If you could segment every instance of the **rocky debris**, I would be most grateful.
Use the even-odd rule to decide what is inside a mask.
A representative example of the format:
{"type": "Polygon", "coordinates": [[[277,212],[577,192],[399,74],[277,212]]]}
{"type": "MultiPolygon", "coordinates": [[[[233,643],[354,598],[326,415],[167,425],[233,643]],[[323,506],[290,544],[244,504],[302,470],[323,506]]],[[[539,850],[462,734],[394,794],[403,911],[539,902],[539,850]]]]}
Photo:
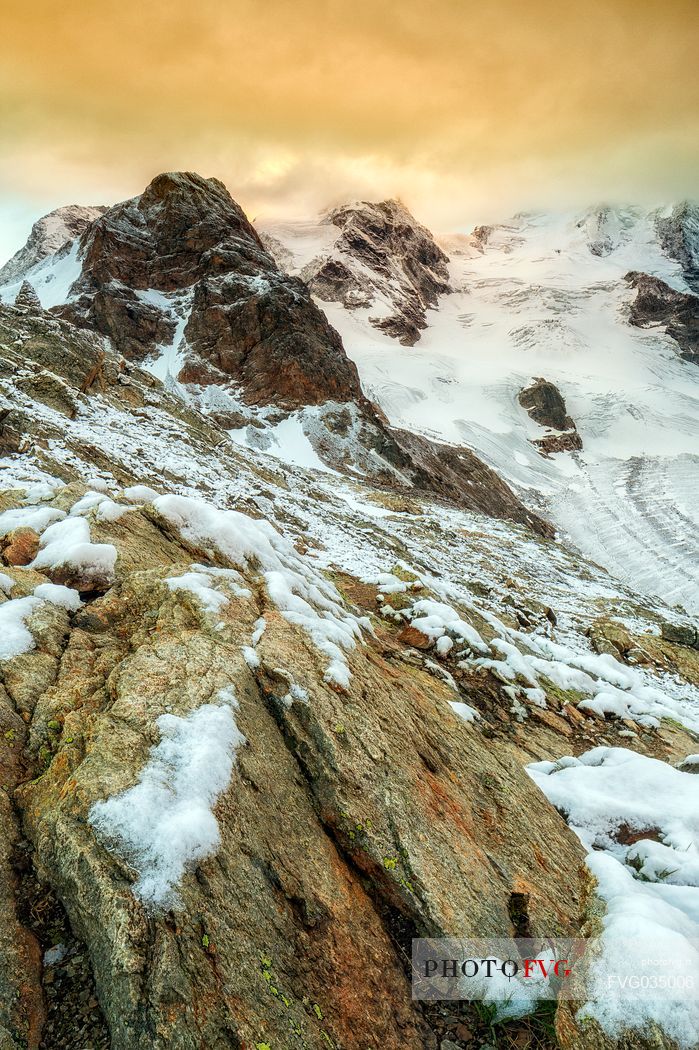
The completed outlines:
{"type": "Polygon", "coordinates": [[[340,233],[329,254],[324,254],[307,265],[301,275],[318,298],[330,302],[340,302],[350,309],[382,304],[387,314],[371,319],[372,325],[408,346],[415,345],[426,325],[426,310],[436,305],[439,296],[449,291],[448,259],[427,229],[419,224],[402,204],[392,199],[379,203],[361,202],[335,209],[328,214],[326,221],[339,229],[340,233]]]}
{"type": "Polygon", "coordinates": [[[583,446],[574,421],[567,413],[565,400],[555,384],[540,377],[535,379],[531,385],[521,390],[518,396],[519,403],[526,409],[530,417],[538,424],[558,432],[531,441],[545,457],[553,453],[580,450],[583,446]]]}
{"type": "Polygon", "coordinates": [[[15,300],[14,305],[16,309],[25,309],[33,312],[42,309],[41,303],[37,294],[33,287],[27,280],[23,281],[15,300]]]}
{"type": "Polygon", "coordinates": [[[106,210],[102,207],[85,207],[77,205],[59,207],[35,222],[25,245],[7,262],[0,269],[0,284],[8,284],[20,279],[38,263],[73,241],[97,218],[106,210]]]}
{"type": "Polygon", "coordinates": [[[574,430],[559,434],[551,434],[539,439],[535,439],[533,442],[544,457],[557,453],[577,451],[583,448],[582,440],[576,428],[574,430]]]}
{"type": "Polygon", "coordinates": [[[669,255],[680,263],[684,272],[685,279],[690,287],[699,295],[699,204],[693,202],[685,201],[674,206],[669,215],[656,217],[656,229],[663,248],[669,255]]]}
{"type": "Polygon", "coordinates": [[[695,625],[688,623],[680,624],[668,622],[661,623],[661,635],[664,640],[683,646],[699,650],[699,631],[695,625]]]}
{"type": "Polygon", "coordinates": [[[631,272],[626,275],[626,281],[638,293],[631,305],[629,321],[634,326],[643,328],[653,325],[665,325],[665,331],[677,344],[682,358],[695,364],[699,364],[699,295],[695,295],[676,291],[658,277],[639,272],[631,272]]]}

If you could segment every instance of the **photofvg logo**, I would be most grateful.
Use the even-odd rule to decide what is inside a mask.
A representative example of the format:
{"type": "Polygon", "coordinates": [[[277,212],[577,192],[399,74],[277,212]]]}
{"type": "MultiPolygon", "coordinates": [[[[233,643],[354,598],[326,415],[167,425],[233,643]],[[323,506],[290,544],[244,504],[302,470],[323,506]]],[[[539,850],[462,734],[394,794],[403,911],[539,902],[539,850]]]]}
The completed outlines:
{"type": "Polygon", "coordinates": [[[453,938],[414,939],[412,943],[412,998],[424,1000],[482,1000],[496,1003],[524,1000],[555,999],[597,1000],[627,998],[685,999],[699,996],[699,942],[692,942],[683,937],[664,945],[644,939],[611,940],[606,936],[598,940],[552,938],[547,940],[498,938],[490,939],[453,938]]]}

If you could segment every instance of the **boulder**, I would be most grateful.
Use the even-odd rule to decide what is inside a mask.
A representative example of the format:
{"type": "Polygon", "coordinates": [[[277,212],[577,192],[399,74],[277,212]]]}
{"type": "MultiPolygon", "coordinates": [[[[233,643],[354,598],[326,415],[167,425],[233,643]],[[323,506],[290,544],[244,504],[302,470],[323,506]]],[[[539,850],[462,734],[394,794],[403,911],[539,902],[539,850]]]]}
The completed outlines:
{"type": "Polygon", "coordinates": [[[565,399],[556,385],[552,382],[540,377],[534,380],[528,387],[522,389],[518,396],[519,403],[526,409],[529,415],[535,422],[556,432],[531,440],[542,455],[547,456],[554,453],[582,450],[583,445],[574,420],[567,414],[565,399]]]}

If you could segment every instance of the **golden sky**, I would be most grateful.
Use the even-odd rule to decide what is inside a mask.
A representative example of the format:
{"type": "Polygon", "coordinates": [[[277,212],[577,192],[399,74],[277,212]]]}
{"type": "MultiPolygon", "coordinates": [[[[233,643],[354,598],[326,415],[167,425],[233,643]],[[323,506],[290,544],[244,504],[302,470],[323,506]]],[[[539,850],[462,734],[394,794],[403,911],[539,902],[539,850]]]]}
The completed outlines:
{"type": "Polygon", "coordinates": [[[699,20],[694,0],[264,0],[0,0],[0,221],[67,202],[105,203],[136,194],[158,171],[185,168],[220,177],[251,216],[306,215],[342,198],[399,196],[427,223],[440,230],[500,217],[520,208],[574,205],[627,199],[656,203],[699,194],[699,20]]]}

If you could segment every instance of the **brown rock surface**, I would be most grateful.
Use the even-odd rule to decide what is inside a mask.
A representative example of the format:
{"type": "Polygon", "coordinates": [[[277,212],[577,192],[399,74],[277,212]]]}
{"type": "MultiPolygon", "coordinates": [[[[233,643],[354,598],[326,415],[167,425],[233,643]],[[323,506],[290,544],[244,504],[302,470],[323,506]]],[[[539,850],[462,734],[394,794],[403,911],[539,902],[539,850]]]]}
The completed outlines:
{"type": "Polygon", "coordinates": [[[280,272],[247,218],[220,182],[190,173],[170,173],[157,176],[140,196],[108,209],[81,237],[82,274],[74,287],[72,303],[59,309],[60,314],[109,336],[118,350],[130,359],[140,362],[174,339],[177,313],[187,318],[183,336],[187,357],[181,380],[206,385],[234,380],[242,384],[246,398],[254,404],[282,403],[291,408],[329,399],[358,400],[361,396],[356,368],[346,357],[339,338],[312,301],[303,283],[280,272]],[[162,295],[174,295],[171,307],[162,295]]]}
{"type": "Polygon", "coordinates": [[[378,203],[363,202],[338,208],[329,213],[327,221],[340,229],[341,233],[332,248],[330,257],[312,262],[302,273],[315,295],[323,301],[341,302],[350,308],[371,306],[376,298],[388,301],[395,310],[391,315],[371,321],[379,329],[408,346],[415,345],[426,325],[426,310],[435,305],[439,296],[449,291],[448,259],[427,229],[419,224],[399,201],[388,200],[378,203]]]}
{"type": "MultiPolygon", "coordinates": [[[[115,524],[96,527],[93,539],[117,541],[122,575],[109,592],[70,617],[62,610],[43,606],[45,650],[29,653],[4,666],[16,705],[31,714],[29,753],[32,763],[47,763],[40,779],[25,782],[15,793],[40,877],[52,887],[88,950],[114,1050],[164,1046],[322,1046],[420,1048],[434,1045],[429,1028],[411,1000],[401,952],[409,948],[410,932],[508,932],[510,894],[527,886],[529,922],[538,933],[567,932],[575,928],[577,871],[583,853],[560,817],[546,806],[526,774],[508,754],[484,749],[480,732],[449,713],[450,689],[408,664],[388,663],[372,639],[352,656],[353,684],[342,697],[322,679],[323,661],[305,633],[281,617],[251,566],[244,573],[250,596],[232,594],[213,622],[192,595],[165,587],[163,578],[188,570],[193,554],[149,511],[135,510],[115,524]],[[91,804],[133,785],[158,734],[155,721],[165,710],[184,717],[232,686],[239,701],[238,725],[246,738],[229,786],[216,806],[222,846],[181,881],[181,906],[161,914],[148,912],[132,893],[133,870],[96,838],[88,820],[91,804]],[[261,664],[253,672],[241,653],[261,615],[268,624],[257,649],[261,664]],[[290,681],[308,689],[309,701],[286,702],[290,681]],[[443,720],[451,722],[447,747],[443,720]],[[151,568],[128,569],[136,560],[151,568]]],[[[213,564],[230,564],[212,550],[213,564]]]]}
{"type": "Polygon", "coordinates": [[[665,325],[665,331],[675,342],[679,348],[679,356],[694,364],[699,364],[699,296],[674,290],[660,278],[639,272],[631,272],[626,275],[626,280],[637,293],[636,298],[632,301],[629,322],[636,327],[647,327],[653,325],[665,325]]]}
{"type": "Polygon", "coordinates": [[[26,527],[20,527],[7,534],[2,540],[2,559],[5,564],[13,566],[21,566],[28,565],[36,555],[39,545],[39,536],[33,529],[26,527]]]}

